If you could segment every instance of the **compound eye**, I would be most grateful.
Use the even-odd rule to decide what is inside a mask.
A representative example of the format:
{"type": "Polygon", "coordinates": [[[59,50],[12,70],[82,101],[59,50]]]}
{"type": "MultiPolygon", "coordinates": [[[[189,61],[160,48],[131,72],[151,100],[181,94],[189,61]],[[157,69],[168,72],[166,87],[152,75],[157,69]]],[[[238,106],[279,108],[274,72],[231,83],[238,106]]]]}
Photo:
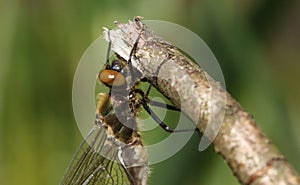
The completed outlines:
{"type": "Polygon", "coordinates": [[[120,72],[114,70],[106,69],[102,71],[101,71],[98,77],[99,80],[106,85],[111,87],[114,86],[122,86],[126,83],[125,78],[120,72]]]}
{"type": "Polygon", "coordinates": [[[111,66],[112,70],[114,70],[120,72],[122,69],[122,65],[119,61],[115,60],[117,61],[113,61],[111,66]]]}

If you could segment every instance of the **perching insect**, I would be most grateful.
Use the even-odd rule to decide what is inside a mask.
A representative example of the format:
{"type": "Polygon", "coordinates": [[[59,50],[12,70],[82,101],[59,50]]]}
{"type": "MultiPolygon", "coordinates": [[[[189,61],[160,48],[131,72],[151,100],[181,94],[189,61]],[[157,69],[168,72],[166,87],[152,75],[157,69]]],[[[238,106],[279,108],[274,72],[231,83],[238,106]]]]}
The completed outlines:
{"type": "Polygon", "coordinates": [[[139,36],[131,50],[129,60],[127,61],[118,56],[116,60],[109,62],[111,43],[110,41],[107,54],[107,60],[103,69],[99,73],[98,77],[99,81],[109,87],[109,92],[106,94],[100,94],[96,114],[95,125],[79,147],[67,171],[62,180],[61,185],[85,185],[120,184],[143,185],[147,184],[149,172],[147,152],[141,141],[141,137],[138,131],[136,118],[142,106],[158,124],[165,130],[170,133],[175,131],[167,126],[154,112],[149,106],[149,104],[160,107],[165,107],[172,110],[179,110],[171,105],[166,105],[160,102],[150,101],[148,95],[150,91],[151,84],[146,92],[138,88],[138,84],[141,80],[138,73],[131,64],[131,59],[134,55],[140,36],[139,36]]]}

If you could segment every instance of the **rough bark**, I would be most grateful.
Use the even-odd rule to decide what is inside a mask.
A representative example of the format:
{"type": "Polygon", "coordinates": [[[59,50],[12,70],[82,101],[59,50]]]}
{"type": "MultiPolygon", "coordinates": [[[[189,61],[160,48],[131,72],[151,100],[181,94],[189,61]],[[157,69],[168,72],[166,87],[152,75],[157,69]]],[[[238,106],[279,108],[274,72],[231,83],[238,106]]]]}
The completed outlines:
{"type": "MultiPolygon", "coordinates": [[[[103,31],[106,40],[112,42],[112,50],[124,59],[128,60],[131,50],[140,33],[140,38],[138,42],[137,48],[132,59],[132,64],[143,76],[146,79],[165,96],[170,99],[173,104],[184,112],[190,119],[194,121],[198,129],[203,132],[208,124],[211,108],[215,109],[215,115],[224,115],[223,122],[217,136],[213,142],[216,152],[220,154],[231,168],[234,174],[241,184],[269,185],[272,184],[293,185],[300,184],[300,180],[299,176],[285,158],[262,132],[257,125],[249,113],[245,112],[238,102],[231,97],[218,83],[211,79],[202,68],[193,62],[179,50],[171,44],[159,37],[142,23],[139,18],[135,18],[133,22],[130,21],[126,24],[115,22],[118,28],[114,30],[110,30],[108,35],[108,30],[103,31]],[[184,79],[189,78],[188,82],[184,79]],[[223,101],[225,103],[223,108],[223,101]]],[[[209,128],[214,128],[213,122],[211,122],[209,128]]]]}

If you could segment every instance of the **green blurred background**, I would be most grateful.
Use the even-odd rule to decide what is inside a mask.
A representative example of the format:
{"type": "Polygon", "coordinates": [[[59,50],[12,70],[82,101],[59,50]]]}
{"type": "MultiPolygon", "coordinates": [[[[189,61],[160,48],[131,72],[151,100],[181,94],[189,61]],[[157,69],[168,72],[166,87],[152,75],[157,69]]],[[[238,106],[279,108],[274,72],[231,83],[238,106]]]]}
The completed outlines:
{"type": "MultiPolygon", "coordinates": [[[[300,88],[299,84],[300,74],[300,1],[258,0],[233,0],[229,1],[213,0],[200,1],[192,0],[168,0],[162,1],[130,0],[74,1],[66,0],[30,1],[13,0],[0,2],[0,104],[0,185],[49,185],[58,184],[82,138],[75,121],[72,110],[72,81],[75,70],[81,56],[87,47],[102,33],[102,26],[114,28],[113,20],[124,22],[138,14],[148,19],[155,19],[173,22],[186,27],[199,35],[210,47],[219,61],[224,74],[228,90],[255,119],[264,132],[283,153],[296,169],[300,172],[300,133],[300,113],[300,88]]],[[[195,135],[186,147],[172,158],[162,163],[152,166],[151,184],[205,184],[210,185],[239,184],[221,157],[215,154],[212,147],[201,153],[197,150],[199,138],[195,135]]]]}

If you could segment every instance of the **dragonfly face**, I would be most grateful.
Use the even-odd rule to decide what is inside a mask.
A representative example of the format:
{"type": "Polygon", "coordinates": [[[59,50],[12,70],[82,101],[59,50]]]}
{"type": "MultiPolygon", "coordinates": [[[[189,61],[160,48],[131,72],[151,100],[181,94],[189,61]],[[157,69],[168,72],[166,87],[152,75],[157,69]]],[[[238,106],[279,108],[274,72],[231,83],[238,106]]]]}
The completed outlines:
{"type": "Polygon", "coordinates": [[[124,75],[122,74],[123,70],[123,65],[121,61],[120,60],[116,60],[112,62],[112,65],[106,64],[106,65],[105,69],[100,72],[98,76],[99,81],[106,85],[106,86],[111,87],[113,86],[118,87],[124,86],[126,83],[126,81],[124,75]]]}

